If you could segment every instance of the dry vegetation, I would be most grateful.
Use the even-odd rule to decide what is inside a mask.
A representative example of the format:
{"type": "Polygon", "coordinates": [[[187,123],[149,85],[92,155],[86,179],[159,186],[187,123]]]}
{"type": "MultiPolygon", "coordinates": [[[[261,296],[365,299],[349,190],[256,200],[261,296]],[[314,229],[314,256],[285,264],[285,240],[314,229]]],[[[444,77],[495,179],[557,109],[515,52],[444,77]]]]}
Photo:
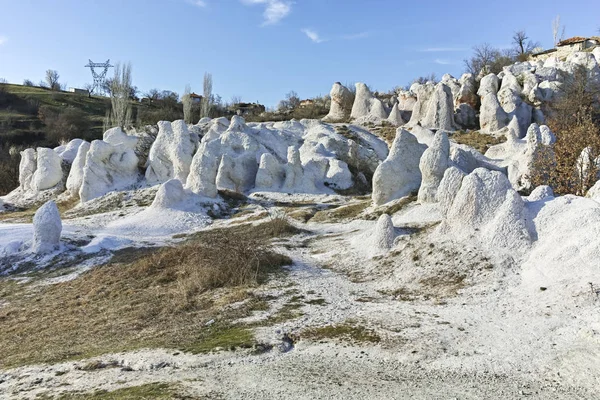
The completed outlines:
{"type": "Polygon", "coordinates": [[[505,142],[506,138],[503,136],[498,138],[491,135],[483,134],[477,131],[456,131],[450,135],[450,139],[459,144],[467,145],[474,148],[483,154],[492,146],[505,142]]]}
{"type": "Polygon", "coordinates": [[[250,224],[224,229],[216,229],[195,234],[190,240],[178,246],[155,250],[125,250],[115,256],[111,263],[91,270],[72,281],[50,285],[39,285],[34,282],[19,284],[7,278],[0,280],[0,303],[6,303],[0,310],[0,323],[2,330],[0,340],[3,356],[0,360],[0,368],[32,363],[55,362],[147,347],[170,347],[196,352],[210,351],[216,347],[247,347],[253,344],[252,334],[248,327],[232,325],[233,320],[250,315],[252,311],[265,308],[265,302],[246,289],[265,281],[269,275],[290,262],[288,258],[272,251],[268,243],[271,238],[296,233],[296,229],[279,221],[270,221],[256,226],[250,224]],[[241,302],[242,306],[233,308],[227,305],[241,302]],[[203,324],[210,320],[216,321],[208,327],[203,324]]]}
{"type": "Polygon", "coordinates": [[[306,329],[299,334],[300,338],[313,341],[325,341],[329,339],[340,340],[350,342],[356,344],[368,343],[375,344],[381,342],[381,337],[373,330],[365,327],[353,321],[347,321],[346,323],[306,329]]]}
{"type": "Polygon", "coordinates": [[[364,200],[354,204],[346,205],[330,210],[324,210],[316,212],[310,220],[312,222],[326,222],[330,223],[341,222],[348,220],[354,219],[359,216],[362,212],[370,206],[372,202],[371,202],[370,197],[368,200],[364,200]]]}

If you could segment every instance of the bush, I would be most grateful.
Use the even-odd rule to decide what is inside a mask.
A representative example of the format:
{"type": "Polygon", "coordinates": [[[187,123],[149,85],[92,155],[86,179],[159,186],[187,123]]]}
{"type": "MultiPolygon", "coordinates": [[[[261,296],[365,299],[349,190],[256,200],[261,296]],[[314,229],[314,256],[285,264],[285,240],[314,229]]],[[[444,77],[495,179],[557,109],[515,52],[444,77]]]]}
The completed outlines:
{"type": "Polygon", "coordinates": [[[70,107],[62,110],[51,106],[44,105],[39,108],[38,116],[42,122],[46,125],[47,139],[53,142],[59,143],[62,141],[68,141],[74,138],[86,136],[91,126],[91,122],[87,114],[81,110],[70,107]]]}
{"type": "Polygon", "coordinates": [[[5,146],[0,147],[0,195],[5,195],[14,189],[19,186],[18,176],[19,174],[19,166],[20,158],[18,152],[12,151],[5,146]]]}
{"type": "Polygon", "coordinates": [[[557,139],[554,145],[547,147],[542,147],[536,152],[531,170],[531,181],[534,186],[545,184],[551,186],[556,194],[570,194],[585,195],[589,189],[597,181],[598,171],[596,160],[600,155],[600,115],[596,97],[600,89],[599,85],[591,79],[586,69],[581,66],[565,81],[557,100],[546,111],[549,116],[548,125],[555,134],[557,139]]]}

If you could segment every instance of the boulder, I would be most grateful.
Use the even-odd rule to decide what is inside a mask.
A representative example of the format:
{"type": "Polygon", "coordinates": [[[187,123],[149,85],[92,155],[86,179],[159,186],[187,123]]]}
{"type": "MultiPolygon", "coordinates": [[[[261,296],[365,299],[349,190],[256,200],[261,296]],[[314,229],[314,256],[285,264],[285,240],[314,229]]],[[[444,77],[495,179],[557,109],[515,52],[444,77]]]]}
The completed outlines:
{"type": "Polygon", "coordinates": [[[54,201],[49,201],[37,210],[33,218],[33,238],[31,250],[34,254],[41,255],[50,253],[59,249],[62,229],[62,224],[58,207],[54,201]]]}
{"type": "Polygon", "coordinates": [[[217,197],[218,193],[217,191],[216,180],[220,159],[221,158],[216,155],[211,154],[208,150],[207,142],[203,142],[200,146],[196,154],[193,158],[188,178],[185,186],[195,193],[206,197],[213,198],[217,197]]]}
{"type": "Polygon", "coordinates": [[[59,184],[63,180],[62,160],[58,154],[51,149],[47,148],[37,148],[37,168],[33,174],[31,186],[34,191],[37,192],[52,188],[59,184]]]}
{"type": "Polygon", "coordinates": [[[429,109],[430,98],[432,97],[435,90],[435,86],[432,82],[428,82],[425,84],[420,84],[416,83],[411,86],[411,92],[415,93],[417,97],[417,101],[414,105],[410,120],[407,125],[411,127],[418,125],[426,118],[427,113],[429,109]]]}
{"type": "Polygon", "coordinates": [[[177,179],[184,183],[187,179],[194,154],[198,145],[198,138],[196,134],[190,133],[183,119],[172,122],[161,121],[158,123],[159,129],[159,133],[150,150],[148,158],[146,173],[146,180],[152,185],[165,182],[171,179],[177,179]]]}
{"type": "Polygon", "coordinates": [[[437,190],[440,183],[449,164],[449,158],[450,144],[446,133],[442,131],[438,131],[431,146],[424,151],[420,160],[419,167],[422,176],[422,180],[418,195],[418,199],[420,203],[435,202],[437,190]]]}
{"type": "Polygon", "coordinates": [[[353,186],[353,182],[352,175],[349,169],[347,164],[343,161],[336,159],[330,159],[325,179],[325,185],[335,190],[345,190],[349,189],[353,186]]]}
{"type": "Polygon", "coordinates": [[[54,150],[60,157],[64,161],[69,164],[72,164],[78,152],[79,148],[82,144],[87,142],[81,139],[73,139],[65,145],[62,145],[58,147],[54,148],[54,150]]]}
{"type": "Polygon", "coordinates": [[[159,209],[169,209],[174,208],[183,201],[186,197],[186,193],[184,188],[181,182],[177,179],[172,179],[160,185],[154,200],[150,208],[159,209]]]}
{"type": "Polygon", "coordinates": [[[509,123],[510,119],[508,115],[501,106],[496,95],[491,92],[487,92],[482,98],[480,110],[480,123],[481,131],[485,133],[491,133],[499,130],[505,127],[509,123]]]}
{"type": "Polygon", "coordinates": [[[352,93],[340,83],[336,82],[333,86],[330,92],[331,103],[329,112],[327,116],[323,118],[323,121],[330,122],[338,122],[346,119],[351,111],[352,105],[352,93]]]}
{"type": "Polygon", "coordinates": [[[439,129],[449,131],[455,130],[453,96],[450,88],[444,83],[441,82],[436,85],[430,100],[425,118],[422,120],[421,125],[427,128],[434,129],[439,129]]]}
{"type": "Polygon", "coordinates": [[[452,166],[445,170],[443,177],[438,187],[436,195],[436,200],[439,204],[439,208],[443,215],[446,215],[449,209],[451,208],[455,198],[462,184],[462,180],[467,174],[458,168],[452,166]]]}
{"type": "Polygon", "coordinates": [[[392,248],[394,243],[395,237],[395,229],[391,217],[387,214],[382,214],[379,218],[376,225],[374,233],[373,241],[376,248],[381,251],[387,251],[392,248]]]}
{"type": "Polygon", "coordinates": [[[494,94],[495,96],[498,92],[500,83],[498,76],[492,73],[484,76],[481,80],[479,88],[477,94],[482,98],[489,94],[494,94]]]}
{"type": "Polygon", "coordinates": [[[418,189],[421,183],[421,173],[419,167],[419,163],[426,146],[419,143],[414,135],[407,131],[402,129],[397,133],[388,157],[379,166],[375,172],[373,178],[373,190],[372,197],[375,204],[380,205],[388,202],[408,195],[418,189]]]}
{"type": "Polygon", "coordinates": [[[475,109],[471,105],[467,103],[461,103],[456,107],[454,116],[454,120],[458,126],[464,129],[474,129],[478,127],[478,121],[475,109]]]}
{"type": "Polygon", "coordinates": [[[533,190],[527,198],[528,203],[529,202],[542,201],[554,198],[554,193],[551,187],[546,185],[540,185],[533,190]]]}
{"type": "Polygon", "coordinates": [[[83,171],[85,166],[87,154],[90,148],[90,142],[85,142],[80,145],[78,149],[77,154],[74,159],[66,182],[66,189],[73,195],[78,195],[83,181],[83,171]]]}
{"type": "Polygon", "coordinates": [[[407,123],[403,120],[401,111],[400,110],[398,104],[400,103],[395,103],[387,119],[388,122],[395,126],[401,126],[407,123]]]}
{"type": "Polygon", "coordinates": [[[33,176],[37,168],[37,155],[34,149],[30,148],[20,152],[21,156],[19,167],[19,178],[20,188],[24,191],[33,191],[33,176]]]}
{"type": "Polygon", "coordinates": [[[117,190],[123,190],[131,187],[138,182],[140,176],[138,168],[138,159],[133,149],[124,144],[112,145],[100,140],[96,140],[92,142],[86,157],[86,161],[83,171],[83,177],[81,186],[79,193],[81,201],[85,202],[104,195],[109,192],[117,190]]]}
{"type": "Polygon", "coordinates": [[[466,104],[475,109],[479,102],[479,98],[476,91],[476,84],[475,77],[469,73],[464,73],[459,80],[460,88],[458,92],[455,97],[455,105],[457,106],[462,104],[466,104]]]}
{"type": "Polygon", "coordinates": [[[301,184],[302,177],[304,173],[298,149],[292,146],[288,147],[287,159],[287,163],[285,166],[285,178],[283,186],[283,190],[289,192],[294,192],[301,184]]]}
{"type": "Polygon", "coordinates": [[[223,154],[218,169],[216,179],[217,190],[227,190],[242,193],[254,188],[258,167],[255,154],[250,154],[244,153],[236,157],[229,154],[223,154]]]}
{"type": "Polygon", "coordinates": [[[120,127],[115,127],[106,131],[103,135],[103,141],[110,144],[115,145],[122,145],[127,148],[134,150],[136,148],[139,138],[134,136],[130,136],[123,132],[120,127]]]}
{"type": "Polygon", "coordinates": [[[265,191],[278,191],[282,186],[284,178],[284,172],[283,167],[279,162],[275,156],[269,153],[265,153],[261,156],[255,183],[256,190],[265,191]]]}

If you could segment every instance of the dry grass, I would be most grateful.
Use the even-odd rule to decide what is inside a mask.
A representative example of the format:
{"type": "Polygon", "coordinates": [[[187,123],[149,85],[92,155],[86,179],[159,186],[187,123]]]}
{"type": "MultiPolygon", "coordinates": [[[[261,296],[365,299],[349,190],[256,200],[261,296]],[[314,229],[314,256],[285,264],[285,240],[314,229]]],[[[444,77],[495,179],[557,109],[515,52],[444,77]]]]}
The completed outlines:
{"type": "Polygon", "coordinates": [[[474,148],[483,154],[492,146],[505,142],[507,140],[504,136],[497,138],[491,135],[482,134],[477,131],[471,131],[467,132],[463,131],[457,131],[450,135],[450,139],[454,141],[459,144],[464,144],[474,148]]]}
{"type": "MultiPolygon", "coordinates": [[[[124,388],[115,390],[110,392],[105,390],[86,393],[69,393],[58,397],[58,400],[123,400],[146,399],[191,399],[191,397],[177,394],[176,388],[169,384],[165,383],[151,383],[144,385],[124,388]]],[[[41,398],[45,398],[43,395],[41,398]]]]}
{"type": "Polygon", "coordinates": [[[264,309],[264,302],[240,288],[256,285],[290,261],[287,257],[274,253],[267,242],[283,231],[291,234],[296,229],[267,222],[256,226],[248,224],[226,229],[216,229],[195,234],[192,239],[178,246],[157,250],[147,250],[130,253],[123,251],[109,264],[92,269],[75,280],[54,285],[18,284],[5,278],[0,281],[0,303],[9,303],[0,308],[0,323],[2,327],[0,368],[32,363],[55,362],[147,347],[165,347],[186,349],[192,351],[209,351],[212,344],[247,343],[252,332],[231,325],[232,321],[249,315],[254,309],[264,309]],[[243,301],[242,306],[233,308],[222,302],[226,298],[233,302],[243,301]],[[217,322],[206,328],[203,323],[212,319],[217,322]]]}
{"type": "Polygon", "coordinates": [[[318,211],[310,221],[313,222],[317,222],[334,223],[354,219],[360,215],[363,211],[371,205],[371,200],[365,200],[360,202],[348,205],[346,205],[330,210],[318,211]]]}
{"type": "Polygon", "coordinates": [[[303,331],[299,334],[300,338],[315,341],[323,341],[331,339],[346,341],[356,344],[367,343],[375,344],[381,342],[381,337],[374,331],[368,328],[362,326],[351,321],[346,322],[346,323],[315,328],[310,328],[303,331]]]}

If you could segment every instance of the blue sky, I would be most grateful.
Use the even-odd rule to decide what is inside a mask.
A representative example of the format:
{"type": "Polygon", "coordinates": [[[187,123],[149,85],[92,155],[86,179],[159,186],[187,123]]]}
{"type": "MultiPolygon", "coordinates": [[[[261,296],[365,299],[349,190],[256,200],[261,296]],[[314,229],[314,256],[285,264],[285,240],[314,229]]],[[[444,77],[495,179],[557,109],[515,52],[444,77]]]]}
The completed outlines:
{"type": "Polygon", "coordinates": [[[73,87],[81,87],[91,80],[91,73],[84,66],[88,60],[132,62],[134,83],[143,92],[152,88],[167,89],[182,93],[188,82],[195,92],[201,92],[203,75],[207,71],[213,73],[214,91],[228,101],[233,96],[241,96],[244,101],[257,101],[272,107],[291,90],[295,90],[303,98],[328,93],[333,82],[365,82],[376,90],[386,91],[395,86],[404,85],[416,77],[434,72],[439,77],[447,72],[459,77],[463,70],[462,60],[469,56],[472,46],[484,42],[500,47],[510,46],[513,31],[524,29],[531,38],[550,48],[552,44],[551,20],[560,15],[568,37],[597,35],[600,22],[597,0],[546,1],[514,0],[493,3],[480,1],[324,0],[0,0],[0,77],[19,84],[26,78],[38,82],[49,68],[59,71],[62,81],[73,87]]]}

